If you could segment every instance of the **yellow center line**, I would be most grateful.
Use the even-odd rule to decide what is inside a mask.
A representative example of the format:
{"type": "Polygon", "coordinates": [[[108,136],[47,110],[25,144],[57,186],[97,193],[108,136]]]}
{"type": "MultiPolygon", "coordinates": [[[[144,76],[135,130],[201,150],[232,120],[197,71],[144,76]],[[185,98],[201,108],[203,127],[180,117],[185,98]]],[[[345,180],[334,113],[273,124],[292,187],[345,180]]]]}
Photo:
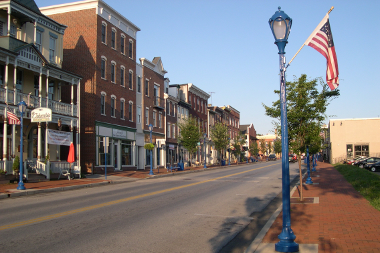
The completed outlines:
{"type": "Polygon", "coordinates": [[[63,217],[72,214],[78,213],[95,209],[99,208],[113,205],[133,200],[137,199],[151,196],[180,189],[189,187],[226,178],[242,174],[261,169],[275,165],[274,164],[269,165],[253,169],[228,175],[207,180],[189,184],[158,191],[153,192],[139,195],[122,199],[99,204],[72,210],[55,214],[50,215],[37,218],[19,222],[7,225],[0,226],[0,231],[12,228],[18,227],[35,223],[50,220],[56,218],[63,217]]]}

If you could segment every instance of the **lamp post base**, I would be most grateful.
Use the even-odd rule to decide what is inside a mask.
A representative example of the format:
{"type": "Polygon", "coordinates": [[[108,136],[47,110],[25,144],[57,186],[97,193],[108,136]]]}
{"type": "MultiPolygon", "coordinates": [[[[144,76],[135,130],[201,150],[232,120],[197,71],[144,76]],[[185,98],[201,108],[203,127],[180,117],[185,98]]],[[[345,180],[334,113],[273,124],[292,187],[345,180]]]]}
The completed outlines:
{"type": "Polygon", "coordinates": [[[313,184],[313,182],[310,176],[309,176],[305,182],[305,184],[313,184]]]}
{"type": "Polygon", "coordinates": [[[19,182],[17,189],[18,190],[25,190],[26,189],[23,183],[24,182],[19,182]]]}
{"type": "Polygon", "coordinates": [[[288,228],[283,228],[282,232],[281,233],[278,237],[280,240],[279,242],[275,244],[275,251],[282,252],[298,252],[299,250],[299,245],[295,242],[294,241],[296,237],[290,227],[288,228]]]}

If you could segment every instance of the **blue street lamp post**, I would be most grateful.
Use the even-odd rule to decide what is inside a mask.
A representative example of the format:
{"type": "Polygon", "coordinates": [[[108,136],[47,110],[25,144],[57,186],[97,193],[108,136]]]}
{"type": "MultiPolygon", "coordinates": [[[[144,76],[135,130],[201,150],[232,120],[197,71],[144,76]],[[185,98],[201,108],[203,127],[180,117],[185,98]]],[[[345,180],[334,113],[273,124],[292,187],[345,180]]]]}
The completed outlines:
{"type": "Polygon", "coordinates": [[[24,190],[26,189],[23,182],[23,142],[23,118],[26,108],[27,104],[23,101],[22,101],[18,104],[18,108],[21,115],[20,134],[20,166],[19,170],[20,172],[19,179],[19,183],[17,189],[20,190],[24,190]]]}
{"type": "Polygon", "coordinates": [[[283,226],[282,231],[278,237],[281,240],[275,244],[275,250],[281,252],[295,252],[299,251],[299,245],[293,241],[296,237],[291,229],[290,208],[290,186],[289,171],[288,148],[288,138],[287,115],[286,97],[285,64],[285,51],[284,51],[290,31],[292,23],[292,19],[279,8],[269,20],[269,24],[275,39],[275,43],[278,47],[279,52],[280,74],[280,92],[281,126],[282,156],[282,189],[283,211],[283,226]]]}
{"type": "Polygon", "coordinates": [[[306,156],[307,158],[307,169],[308,177],[306,181],[305,180],[305,184],[313,184],[312,180],[310,176],[310,160],[309,151],[309,147],[308,145],[306,150],[307,152],[306,156]]]}
{"type": "Polygon", "coordinates": [[[204,146],[203,144],[204,148],[204,168],[207,168],[206,163],[206,139],[207,135],[205,132],[203,138],[204,136],[204,144],[203,142],[204,146]]]}
{"type": "MultiPolygon", "coordinates": [[[[152,150],[150,150],[150,170],[149,175],[154,175],[153,170],[152,162],[152,158],[153,154],[152,155],[152,150]]],[[[150,143],[152,143],[152,135],[153,125],[151,124],[149,124],[150,139],[150,143]]]]}
{"type": "Polygon", "coordinates": [[[313,157],[313,165],[312,172],[316,172],[317,158],[317,154],[314,154],[313,157]]]}

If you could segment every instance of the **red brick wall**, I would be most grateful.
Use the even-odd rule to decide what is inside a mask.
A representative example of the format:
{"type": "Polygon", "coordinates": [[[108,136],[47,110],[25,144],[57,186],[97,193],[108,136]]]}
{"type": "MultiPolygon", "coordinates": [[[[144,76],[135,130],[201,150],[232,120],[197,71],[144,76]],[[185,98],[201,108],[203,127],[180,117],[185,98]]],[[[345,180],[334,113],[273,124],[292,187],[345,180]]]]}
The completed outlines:
{"type": "Polygon", "coordinates": [[[207,106],[207,101],[189,91],[189,93],[191,101],[189,101],[191,105],[191,109],[189,109],[189,114],[193,117],[195,118],[196,122],[198,122],[198,118],[200,119],[201,129],[201,133],[207,133],[207,113],[207,107],[205,109],[205,101],[207,106]],[[202,112],[202,108],[201,103],[203,103],[203,110],[202,112]],[[205,123],[206,121],[206,128],[204,127],[205,125],[204,121],[205,123]],[[198,98],[199,100],[199,107],[198,104],[198,98]],[[195,99],[195,104],[194,101],[194,97],[195,99]]]}
{"type": "Polygon", "coordinates": [[[92,167],[96,162],[96,140],[95,121],[107,122],[107,123],[136,128],[136,117],[135,113],[136,99],[136,65],[135,61],[136,55],[136,41],[125,33],[125,51],[126,55],[121,54],[120,49],[120,37],[123,32],[116,27],[116,50],[111,48],[111,33],[113,25],[96,14],[95,9],[91,9],[53,15],[49,16],[58,22],[68,26],[65,32],[64,39],[64,44],[63,69],[77,74],[83,77],[81,81],[81,96],[80,100],[81,106],[80,110],[81,114],[81,165],[84,172],[90,172],[92,167]],[[102,91],[106,93],[106,116],[101,115],[100,100],[100,96],[102,91]],[[107,22],[107,45],[101,42],[101,31],[102,21],[107,22]],[[107,57],[106,68],[106,80],[101,78],[101,56],[107,57]],[[111,95],[116,95],[116,107],[115,118],[111,117],[111,95]],[[120,98],[125,98],[125,120],[120,119],[120,98]],[[120,86],[120,68],[122,64],[125,68],[125,87],[120,86]],[[116,66],[115,83],[111,83],[111,61],[116,61],[116,66]],[[133,122],[129,122],[128,113],[129,100],[133,102],[133,122]],[[133,60],[128,57],[128,53],[129,39],[133,40],[133,60]],[[128,84],[129,72],[130,68],[133,72],[133,89],[130,90],[128,84]]]}
{"type": "Polygon", "coordinates": [[[164,99],[164,76],[159,74],[147,67],[143,66],[142,90],[142,91],[143,97],[143,105],[142,109],[143,117],[142,121],[143,123],[143,129],[149,131],[149,129],[145,121],[145,111],[148,106],[149,110],[149,124],[153,123],[153,109],[157,110],[157,121],[158,123],[158,115],[161,110],[162,114],[162,128],[159,128],[157,123],[157,127],[152,128],[154,132],[165,134],[165,111],[160,109],[154,108],[154,87],[155,83],[159,85],[159,93],[160,91],[159,97],[162,98],[161,102],[160,107],[165,108],[164,99]],[[149,81],[149,85],[148,96],[145,95],[145,81],[147,78],[149,81]]]}

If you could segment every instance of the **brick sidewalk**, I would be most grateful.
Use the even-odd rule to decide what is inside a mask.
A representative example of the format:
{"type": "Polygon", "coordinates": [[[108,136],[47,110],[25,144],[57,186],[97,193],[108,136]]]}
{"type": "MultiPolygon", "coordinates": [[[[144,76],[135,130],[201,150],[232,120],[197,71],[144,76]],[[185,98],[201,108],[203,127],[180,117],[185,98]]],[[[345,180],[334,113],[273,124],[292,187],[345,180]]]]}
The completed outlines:
{"type": "MultiPolygon", "coordinates": [[[[304,185],[303,197],[319,197],[319,203],[313,204],[291,204],[291,227],[294,233],[297,237],[295,241],[300,244],[318,244],[318,252],[380,252],[380,212],[371,206],[368,201],[357,192],[344,178],[339,172],[329,164],[320,162],[317,167],[317,172],[313,173],[312,178],[313,182],[319,184],[308,185],[304,185]]],[[[277,243],[279,240],[277,236],[281,233],[282,227],[282,211],[276,219],[261,242],[264,243],[277,243]]],[[[297,189],[291,197],[300,197],[297,189]]]]}

